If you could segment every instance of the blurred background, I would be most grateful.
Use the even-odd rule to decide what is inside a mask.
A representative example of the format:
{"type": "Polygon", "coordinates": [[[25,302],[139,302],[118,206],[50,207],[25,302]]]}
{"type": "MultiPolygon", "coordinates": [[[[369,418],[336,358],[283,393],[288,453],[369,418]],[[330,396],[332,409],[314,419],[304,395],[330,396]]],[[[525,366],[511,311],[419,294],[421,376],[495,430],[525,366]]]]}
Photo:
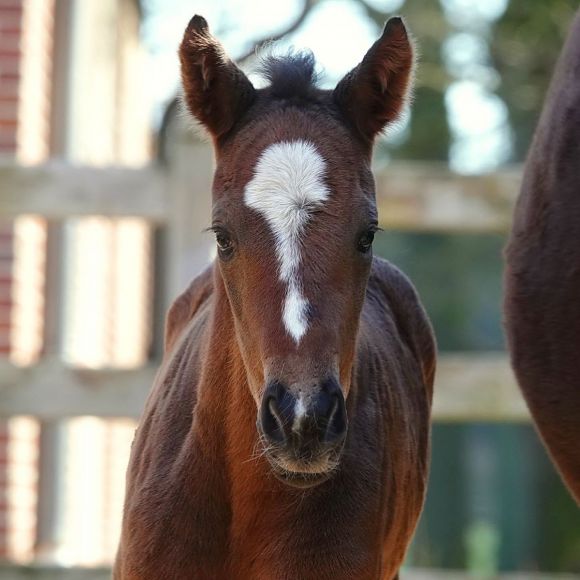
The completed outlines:
{"type": "Polygon", "coordinates": [[[163,315],[169,303],[212,256],[212,237],[201,232],[209,223],[212,153],[209,145],[179,110],[176,48],[190,16],[201,12],[231,55],[251,74],[257,52],[275,38],[275,50],[310,47],[317,57],[323,86],[331,87],[362,58],[390,14],[402,14],[417,40],[421,55],[412,110],[378,142],[375,165],[382,232],[374,250],[404,269],[417,286],[435,327],[441,353],[436,389],[431,478],[426,507],[402,578],[453,578],[457,577],[580,578],[580,513],[558,479],[533,428],[508,367],[501,322],[502,252],[520,182],[521,168],[559,51],[578,4],[574,0],[57,0],[0,0],[0,562],[0,579],[36,578],[72,580],[106,578],[117,546],[124,488],[124,473],[134,429],[161,354],[163,315]]]}

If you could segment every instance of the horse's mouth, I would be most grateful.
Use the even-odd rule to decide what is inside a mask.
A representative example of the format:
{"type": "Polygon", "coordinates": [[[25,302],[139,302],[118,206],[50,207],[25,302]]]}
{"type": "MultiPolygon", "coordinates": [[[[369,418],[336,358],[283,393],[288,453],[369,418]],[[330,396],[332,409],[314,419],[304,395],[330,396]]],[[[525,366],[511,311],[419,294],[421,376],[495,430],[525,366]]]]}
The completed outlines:
{"type": "Polygon", "coordinates": [[[289,486],[301,489],[307,489],[321,484],[331,478],[333,471],[321,474],[315,474],[296,472],[280,471],[277,469],[273,469],[273,472],[276,478],[289,486]]]}
{"type": "Polygon", "coordinates": [[[290,486],[303,489],[313,487],[321,484],[330,479],[336,472],[338,468],[338,458],[329,458],[328,456],[316,461],[306,462],[293,462],[277,457],[267,456],[274,475],[277,479],[290,486]]]}

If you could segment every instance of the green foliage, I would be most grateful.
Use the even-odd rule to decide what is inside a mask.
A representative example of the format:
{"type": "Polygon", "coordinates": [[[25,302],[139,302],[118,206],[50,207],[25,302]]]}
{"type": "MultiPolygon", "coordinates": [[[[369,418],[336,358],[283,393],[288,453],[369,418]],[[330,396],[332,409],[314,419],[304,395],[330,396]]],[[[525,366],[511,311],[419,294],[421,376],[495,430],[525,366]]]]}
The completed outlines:
{"type": "Polygon", "coordinates": [[[492,39],[490,45],[493,63],[501,78],[497,93],[507,103],[514,140],[513,144],[515,160],[524,160],[540,112],[555,65],[578,5],[574,0],[510,0],[506,11],[492,31],[492,39]]]}
{"type": "Polygon", "coordinates": [[[394,232],[384,232],[377,236],[374,247],[376,253],[389,259],[406,272],[416,286],[433,322],[440,350],[446,351],[502,350],[503,346],[503,335],[500,322],[502,261],[501,254],[504,243],[503,236],[492,234],[479,235],[461,234],[421,234],[394,232]]]}
{"type": "MultiPolygon", "coordinates": [[[[479,22],[475,13],[471,22],[466,24],[468,30],[477,32],[489,45],[489,58],[486,82],[507,105],[512,136],[512,161],[522,161],[525,157],[558,56],[577,7],[575,0],[509,0],[506,11],[496,23],[479,22]],[[489,81],[490,76],[497,80],[489,81]]],[[[406,18],[415,36],[419,39],[420,56],[411,130],[407,141],[390,154],[396,158],[434,160],[447,160],[450,143],[450,132],[444,101],[446,89],[454,79],[444,62],[441,49],[450,34],[461,31],[447,21],[442,5],[437,1],[407,0],[400,11],[406,18]]],[[[370,7],[365,0],[355,0],[366,8],[368,16],[381,25],[390,14],[370,7]]],[[[468,77],[476,79],[480,73],[474,68],[468,77]]]]}
{"type": "Polygon", "coordinates": [[[411,160],[427,160],[447,162],[451,140],[442,91],[426,85],[420,85],[415,89],[414,98],[415,102],[421,104],[413,109],[407,137],[399,147],[393,148],[381,141],[380,147],[388,150],[394,159],[411,160]]]}
{"type": "MultiPolygon", "coordinates": [[[[397,147],[381,144],[395,158],[410,160],[424,160],[447,161],[450,144],[450,133],[444,101],[445,91],[451,79],[442,61],[441,46],[451,29],[438,2],[425,2],[421,0],[407,0],[399,11],[403,14],[417,42],[418,61],[413,102],[411,122],[405,141],[397,147]]],[[[365,7],[368,16],[381,26],[390,15],[375,9],[371,9],[367,3],[361,0],[357,0],[365,7]]]]}

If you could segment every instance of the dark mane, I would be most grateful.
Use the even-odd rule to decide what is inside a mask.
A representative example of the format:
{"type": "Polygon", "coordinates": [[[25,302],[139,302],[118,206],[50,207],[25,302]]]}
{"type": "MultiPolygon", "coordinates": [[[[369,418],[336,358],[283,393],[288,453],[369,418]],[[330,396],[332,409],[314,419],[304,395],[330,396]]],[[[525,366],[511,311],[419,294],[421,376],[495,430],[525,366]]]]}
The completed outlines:
{"type": "Polygon", "coordinates": [[[311,51],[300,51],[298,52],[289,52],[284,55],[269,55],[262,57],[256,71],[269,82],[269,90],[273,96],[279,98],[302,97],[308,97],[316,87],[317,75],[315,69],[316,61],[311,51]]]}

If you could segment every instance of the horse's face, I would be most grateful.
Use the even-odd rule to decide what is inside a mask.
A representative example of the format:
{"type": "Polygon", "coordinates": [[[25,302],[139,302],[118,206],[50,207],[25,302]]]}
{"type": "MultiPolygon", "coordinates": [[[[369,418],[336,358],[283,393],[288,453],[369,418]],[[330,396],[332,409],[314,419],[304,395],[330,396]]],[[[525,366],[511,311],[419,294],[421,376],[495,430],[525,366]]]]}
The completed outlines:
{"type": "Polygon", "coordinates": [[[347,131],[336,123],[322,123],[306,111],[292,110],[274,112],[244,127],[220,152],[214,185],[213,226],[217,239],[219,264],[236,325],[238,340],[248,372],[250,388],[259,409],[258,426],[274,465],[285,472],[327,473],[335,464],[346,432],[347,421],[344,401],[349,391],[356,333],[372,256],[371,244],[377,225],[372,179],[367,160],[348,138],[347,131]]]}
{"type": "Polygon", "coordinates": [[[332,91],[321,91],[314,86],[311,59],[305,56],[273,61],[266,68],[272,86],[256,92],[242,72],[231,63],[208,32],[206,22],[196,16],[187,29],[180,51],[186,103],[213,135],[218,163],[214,183],[213,229],[216,236],[219,266],[235,324],[238,342],[247,371],[251,392],[257,406],[257,427],[274,472],[291,485],[311,485],[326,479],[338,465],[347,429],[346,398],[350,391],[357,330],[372,258],[372,242],[378,223],[369,161],[373,137],[400,111],[412,67],[412,52],[401,20],[390,21],[381,37],[358,66],[332,91]]]}

